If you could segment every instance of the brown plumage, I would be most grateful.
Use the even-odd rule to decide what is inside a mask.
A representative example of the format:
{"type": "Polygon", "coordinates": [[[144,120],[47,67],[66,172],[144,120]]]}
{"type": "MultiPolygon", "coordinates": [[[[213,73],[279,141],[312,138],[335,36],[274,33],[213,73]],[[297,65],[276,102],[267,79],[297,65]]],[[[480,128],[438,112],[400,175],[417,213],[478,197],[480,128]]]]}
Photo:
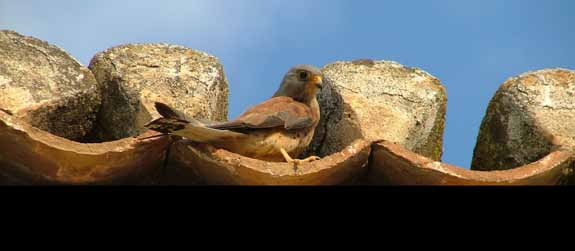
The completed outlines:
{"type": "Polygon", "coordinates": [[[287,72],[278,90],[273,97],[249,109],[236,118],[226,122],[202,122],[190,118],[162,103],[156,103],[156,108],[163,117],[155,120],[146,125],[149,129],[163,133],[181,136],[193,141],[207,143],[249,157],[270,161],[286,161],[298,164],[304,161],[312,161],[318,159],[315,155],[303,160],[294,159],[290,156],[299,156],[306,148],[313,137],[314,131],[320,119],[320,111],[316,95],[322,84],[321,72],[317,68],[307,65],[297,65],[287,72]]]}

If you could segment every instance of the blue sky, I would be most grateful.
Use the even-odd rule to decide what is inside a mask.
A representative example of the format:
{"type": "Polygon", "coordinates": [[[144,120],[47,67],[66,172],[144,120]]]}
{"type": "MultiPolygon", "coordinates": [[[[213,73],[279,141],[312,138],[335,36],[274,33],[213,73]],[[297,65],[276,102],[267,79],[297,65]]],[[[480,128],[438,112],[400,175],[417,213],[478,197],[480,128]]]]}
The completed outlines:
{"type": "Polygon", "coordinates": [[[249,106],[264,100],[273,94],[286,70],[293,65],[303,63],[321,66],[334,61],[364,58],[396,61],[407,66],[418,67],[439,78],[448,91],[447,121],[444,140],[444,161],[468,168],[480,123],[490,99],[501,83],[510,77],[528,71],[551,67],[575,68],[575,0],[404,0],[400,1],[370,0],[268,0],[116,1],[110,0],[88,1],[52,1],[0,0],[0,29],[10,29],[45,40],[62,48],[86,65],[95,53],[116,45],[134,42],[140,43],[165,42],[202,50],[217,56],[223,64],[230,84],[230,117],[236,116],[249,106]]]}

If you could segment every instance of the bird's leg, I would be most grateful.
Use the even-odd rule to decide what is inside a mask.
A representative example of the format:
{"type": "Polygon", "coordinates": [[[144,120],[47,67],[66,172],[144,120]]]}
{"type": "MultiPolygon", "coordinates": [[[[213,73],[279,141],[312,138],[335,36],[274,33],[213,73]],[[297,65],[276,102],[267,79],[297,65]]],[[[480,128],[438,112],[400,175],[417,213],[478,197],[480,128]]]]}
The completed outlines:
{"type": "Polygon", "coordinates": [[[298,165],[307,162],[311,162],[317,160],[321,159],[320,158],[316,156],[311,156],[307,158],[303,159],[295,159],[291,158],[291,157],[284,148],[280,148],[280,151],[287,163],[295,163],[293,164],[298,165]]]}

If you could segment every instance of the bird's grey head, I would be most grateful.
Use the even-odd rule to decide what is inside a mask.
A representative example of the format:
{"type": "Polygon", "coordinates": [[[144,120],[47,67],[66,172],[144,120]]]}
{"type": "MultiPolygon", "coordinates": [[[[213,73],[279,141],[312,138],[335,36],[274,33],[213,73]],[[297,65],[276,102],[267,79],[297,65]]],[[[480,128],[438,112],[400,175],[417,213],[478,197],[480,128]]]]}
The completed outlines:
{"type": "Polygon", "coordinates": [[[285,75],[281,84],[278,90],[274,95],[274,97],[281,96],[287,96],[291,97],[295,100],[302,102],[307,102],[311,101],[322,87],[322,73],[317,67],[310,65],[296,65],[289,70],[285,75]]]}

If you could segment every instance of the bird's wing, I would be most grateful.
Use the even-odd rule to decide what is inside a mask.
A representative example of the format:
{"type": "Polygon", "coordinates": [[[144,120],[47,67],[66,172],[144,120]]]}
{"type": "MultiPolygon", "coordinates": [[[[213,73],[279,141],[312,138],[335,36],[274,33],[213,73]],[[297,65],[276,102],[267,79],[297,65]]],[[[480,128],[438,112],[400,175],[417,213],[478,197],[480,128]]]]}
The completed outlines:
{"type": "Polygon", "coordinates": [[[305,128],[312,126],[317,119],[313,115],[312,111],[310,107],[289,97],[281,96],[283,97],[274,97],[256,106],[249,109],[237,118],[230,121],[211,125],[208,127],[215,129],[230,130],[234,131],[238,130],[283,127],[288,130],[305,128]]]}

